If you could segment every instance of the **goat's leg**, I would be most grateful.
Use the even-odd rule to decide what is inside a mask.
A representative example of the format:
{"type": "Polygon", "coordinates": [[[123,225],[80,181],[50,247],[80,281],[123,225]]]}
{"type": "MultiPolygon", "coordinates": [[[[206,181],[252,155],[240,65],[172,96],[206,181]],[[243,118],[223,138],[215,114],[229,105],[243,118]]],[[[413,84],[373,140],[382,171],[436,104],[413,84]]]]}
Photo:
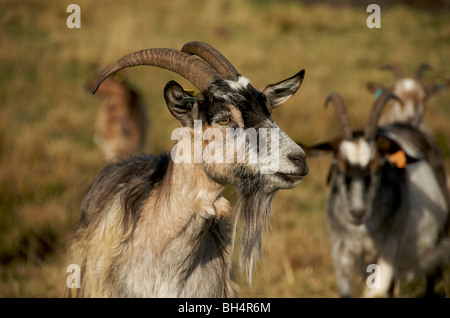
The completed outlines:
{"type": "Polygon", "coordinates": [[[435,297],[439,297],[439,295],[434,291],[435,283],[440,280],[443,279],[443,272],[442,267],[438,267],[433,271],[429,273],[427,273],[426,278],[426,286],[425,297],[430,298],[435,297]]]}
{"type": "Polygon", "coordinates": [[[332,255],[334,264],[338,290],[341,297],[353,297],[352,286],[352,271],[354,264],[353,256],[351,254],[349,250],[342,241],[338,241],[333,245],[332,255]]]}

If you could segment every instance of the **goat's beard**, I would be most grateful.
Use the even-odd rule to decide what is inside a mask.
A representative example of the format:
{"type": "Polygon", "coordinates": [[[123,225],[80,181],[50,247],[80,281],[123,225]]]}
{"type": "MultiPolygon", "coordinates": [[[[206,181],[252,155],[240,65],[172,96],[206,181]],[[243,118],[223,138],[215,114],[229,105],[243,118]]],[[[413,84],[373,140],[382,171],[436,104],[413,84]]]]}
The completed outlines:
{"type": "Polygon", "coordinates": [[[263,231],[266,231],[270,225],[270,216],[272,201],[275,194],[279,188],[258,171],[242,165],[235,169],[231,169],[232,178],[225,177],[214,172],[214,170],[207,169],[208,176],[215,181],[222,184],[231,184],[235,189],[237,196],[234,206],[234,220],[232,240],[232,250],[234,250],[237,237],[240,236],[239,251],[239,267],[241,271],[245,270],[249,284],[251,285],[253,272],[256,262],[263,258],[262,239],[263,231]],[[239,221],[241,222],[240,235],[238,235],[237,230],[239,221]]]}
{"type": "Polygon", "coordinates": [[[270,216],[272,201],[277,190],[268,190],[256,180],[250,183],[248,179],[244,186],[236,187],[238,196],[235,206],[233,234],[232,242],[234,250],[237,234],[237,226],[240,219],[241,223],[240,239],[239,254],[239,267],[241,271],[245,270],[249,284],[251,285],[252,281],[253,272],[256,262],[263,258],[262,239],[263,231],[266,231],[270,225],[270,216]]]}

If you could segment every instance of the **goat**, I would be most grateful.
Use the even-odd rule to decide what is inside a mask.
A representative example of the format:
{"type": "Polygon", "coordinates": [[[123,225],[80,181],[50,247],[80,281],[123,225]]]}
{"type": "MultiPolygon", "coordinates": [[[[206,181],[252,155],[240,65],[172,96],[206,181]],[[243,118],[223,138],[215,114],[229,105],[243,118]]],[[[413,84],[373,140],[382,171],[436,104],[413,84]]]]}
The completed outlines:
{"type": "Polygon", "coordinates": [[[431,66],[425,63],[421,63],[417,67],[415,71],[414,77],[405,77],[403,71],[398,65],[392,64],[384,65],[379,69],[390,70],[396,75],[396,81],[390,88],[378,83],[370,82],[367,85],[368,89],[377,95],[383,90],[388,90],[398,96],[401,102],[394,102],[386,115],[380,118],[380,125],[396,122],[408,122],[415,126],[421,126],[425,111],[426,104],[429,98],[434,95],[441,92],[450,87],[450,79],[436,82],[432,84],[425,84],[422,79],[424,70],[431,70],[431,66]]]}
{"type": "MultiPolygon", "coordinates": [[[[428,63],[420,63],[416,68],[412,77],[406,77],[402,68],[395,64],[388,64],[380,67],[380,69],[392,71],[396,79],[393,85],[388,87],[378,83],[370,82],[367,85],[368,89],[378,96],[383,91],[389,91],[399,97],[399,101],[394,101],[386,114],[380,118],[380,125],[384,125],[396,122],[408,123],[413,126],[418,127],[423,133],[428,134],[427,139],[430,143],[429,147],[434,148],[436,145],[431,129],[424,121],[426,105],[430,97],[443,92],[450,87],[450,78],[442,80],[435,80],[433,83],[427,84],[423,81],[423,73],[427,70],[429,71],[433,69],[428,63]]],[[[450,193],[450,178],[447,178],[446,186],[450,193]]],[[[442,181],[442,179],[439,175],[439,180],[442,181]]],[[[438,153],[438,150],[433,153],[438,153]]],[[[437,161],[442,161],[442,158],[437,161]]],[[[437,156],[442,157],[442,155],[437,156]]]]}
{"type": "MultiPolygon", "coordinates": [[[[111,161],[132,155],[135,155],[142,151],[145,143],[148,126],[148,120],[143,99],[125,80],[120,80],[112,76],[104,80],[102,86],[98,89],[98,93],[103,100],[98,112],[96,133],[94,139],[96,143],[102,151],[107,161],[111,161]]],[[[98,76],[89,81],[87,87],[89,88],[98,81],[98,76]]]]}
{"type": "MultiPolygon", "coordinates": [[[[214,128],[223,132],[233,128],[246,130],[260,128],[273,129],[278,132],[280,170],[272,173],[262,173],[262,162],[250,163],[247,156],[244,162],[218,163],[204,160],[178,163],[165,154],[158,156],[143,155],[107,165],[88,188],[81,205],[80,219],[69,246],[69,261],[81,267],[81,288],[68,293],[81,297],[231,297],[237,294],[231,271],[231,251],[237,236],[237,222],[242,222],[240,233],[239,265],[246,273],[250,284],[255,261],[262,258],[261,234],[270,217],[271,203],[277,190],[292,188],[299,185],[308,172],[305,152],[271,119],[272,110],[286,101],[299,89],[304,77],[304,69],[287,79],[258,90],[249,83],[220,52],[208,44],[194,41],[185,44],[181,50],[163,48],[147,49],[129,54],[106,68],[94,90],[110,75],[126,67],[149,65],[170,70],[184,77],[200,90],[200,94],[193,96],[173,80],[165,86],[164,95],[168,109],[190,138],[195,136],[196,122],[201,121],[200,130],[214,128]],[[232,185],[237,193],[233,225],[229,224],[230,202],[221,194],[226,185],[232,185]]],[[[206,149],[207,143],[202,139],[201,148],[206,149]]],[[[193,143],[191,157],[196,155],[193,143]]]]}
{"type": "Polygon", "coordinates": [[[366,297],[381,297],[392,296],[398,292],[398,283],[400,278],[412,279],[416,274],[425,273],[428,277],[428,292],[432,292],[434,270],[445,264],[450,254],[450,240],[445,232],[449,221],[449,205],[447,192],[445,186],[445,167],[439,148],[428,135],[407,123],[396,123],[377,128],[378,119],[386,102],[396,96],[385,90],[374,104],[364,131],[351,131],[344,100],[338,93],[333,93],[328,96],[325,105],[332,101],[335,106],[342,132],[342,137],[310,147],[311,152],[323,151],[332,152],[334,156],[328,178],[330,192],[327,207],[327,218],[332,244],[332,253],[339,294],[343,297],[353,297],[352,273],[356,268],[364,272],[370,263],[378,263],[380,276],[379,288],[367,289],[365,293],[366,297]]]}

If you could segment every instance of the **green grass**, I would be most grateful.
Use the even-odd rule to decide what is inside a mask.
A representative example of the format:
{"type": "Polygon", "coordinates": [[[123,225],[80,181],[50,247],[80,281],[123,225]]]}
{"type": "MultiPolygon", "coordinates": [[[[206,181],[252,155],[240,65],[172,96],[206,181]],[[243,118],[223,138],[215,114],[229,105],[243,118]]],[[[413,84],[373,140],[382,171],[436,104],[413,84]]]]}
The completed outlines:
{"type": "MultiPolygon", "coordinates": [[[[434,66],[434,71],[426,74],[425,81],[450,76],[450,11],[428,12],[401,5],[382,8],[382,29],[367,29],[366,24],[367,13],[364,6],[343,6],[335,9],[322,4],[306,6],[296,1],[230,1],[212,0],[135,1],[131,4],[114,1],[75,1],[81,8],[81,29],[68,29],[66,7],[71,1],[8,1],[0,3],[0,153],[0,297],[61,297],[64,289],[66,276],[63,258],[65,239],[77,221],[83,191],[104,164],[103,156],[92,140],[99,99],[84,92],[83,85],[101,67],[132,51],[153,47],[180,48],[186,41],[199,40],[210,43],[224,53],[244,76],[250,78],[255,87],[262,87],[306,69],[306,77],[297,95],[273,113],[274,119],[294,139],[308,145],[340,134],[333,109],[324,110],[323,103],[328,93],[335,90],[341,92],[348,105],[352,127],[357,128],[364,126],[373,98],[364,86],[368,80],[392,83],[392,74],[376,70],[379,65],[396,62],[411,73],[419,62],[425,61],[434,66]]],[[[238,275],[242,297],[338,297],[330,255],[330,245],[324,210],[328,191],[325,182],[330,158],[309,158],[310,172],[304,183],[295,189],[280,191],[274,199],[271,230],[266,234],[264,242],[265,259],[257,266],[252,288],[238,275]]],[[[151,124],[145,151],[154,154],[171,149],[170,133],[178,124],[166,109],[162,93],[165,84],[173,78],[186,87],[193,86],[176,74],[154,68],[133,68],[123,72],[145,98],[151,124]]],[[[430,99],[426,120],[437,137],[450,169],[449,144],[450,93],[430,99]]],[[[404,297],[417,295],[416,289],[408,284],[403,293],[404,297]]]]}

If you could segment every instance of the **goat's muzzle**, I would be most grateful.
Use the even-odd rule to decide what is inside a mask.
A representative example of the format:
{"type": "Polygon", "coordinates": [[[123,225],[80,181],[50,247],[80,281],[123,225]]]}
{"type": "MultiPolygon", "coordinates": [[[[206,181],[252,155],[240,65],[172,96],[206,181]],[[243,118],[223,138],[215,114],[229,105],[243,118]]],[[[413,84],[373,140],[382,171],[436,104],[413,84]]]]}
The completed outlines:
{"type": "Polygon", "coordinates": [[[278,171],[275,175],[277,176],[285,182],[291,185],[287,187],[293,187],[297,186],[308,173],[309,168],[306,162],[306,156],[304,152],[298,152],[300,153],[289,154],[287,157],[294,168],[294,169],[289,170],[289,172],[278,171]]]}
{"type": "Polygon", "coordinates": [[[309,170],[308,164],[306,162],[306,154],[303,152],[299,153],[293,154],[288,155],[288,159],[298,168],[298,175],[302,178],[306,176],[308,174],[309,170]]]}
{"type": "Polygon", "coordinates": [[[352,209],[350,210],[351,222],[355,225],[359,225],[363,223],[365,218],[365,210],[363,209],[352,209]]]}

